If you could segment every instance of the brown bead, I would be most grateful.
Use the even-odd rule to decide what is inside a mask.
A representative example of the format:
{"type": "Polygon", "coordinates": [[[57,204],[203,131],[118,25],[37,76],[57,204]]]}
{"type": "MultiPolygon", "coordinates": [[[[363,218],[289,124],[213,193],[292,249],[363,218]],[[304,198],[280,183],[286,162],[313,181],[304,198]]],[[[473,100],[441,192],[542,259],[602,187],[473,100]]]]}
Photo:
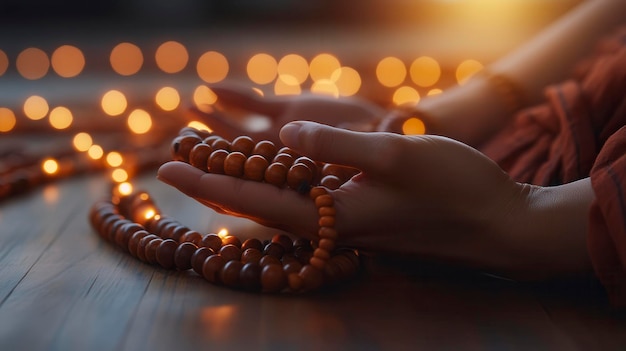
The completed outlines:
{"type": "Polygon", "coordinates": [[[285,153],[290,155],[295,159],[299,157],[300,157],[300,155],[292,149],[288,147],[283,147],[277,151],[279,152],[277,153],[285,153]]]}
{"type": "Polygon", "coordinates": [[[343,181],[338,177],[334,175],[327,175],[323,177],[322,178],[320,184],[321,185],[331,190],[335,190],[339,188],[343,185],[344,181],[343,181]]]}
{"type": "Polygon", "coordinates": [[[220,255],[227,261],[236,260],[240,260],[241,258],[242,253],[240,248],[236,246],[231,244],[223,245],[219,252],[220,255]]]}
{"type": "Polygon", "coordinates": [[[297,292],[301,290],[304,286],[304,281],[302,277],[297,273],[291,273],[289,274],[288,275],[288,282],[289,288],[293,291],[297,292]]]}
{"type": "Polygon", "coordinates": [[[256,262],[249,262],[244,264],[240,271],[239,282],[241,287],[246,290],[253,291],[259,291],[261,287],[261,266],[256,262]]]}
{"type": "Polygon", "coordinates": [[[314,200],[318,197],[323,195],[327,195],[328,193],[327,189],[323,188],[325,187],[316,186],[311,189],[309,193],[309,197],[314,200]]]}
{"type": "Polygon", "coordinates": [[[226,286],[235,288],[239,286],[240,274],[243,265],[241,261],[235,260],[230,261],[226,262],[220,271],[220,279],[222,283],[226,286]]]}
{"type": "Polygon", "coordinates": [[[162,235],[162,232],[166,226],[170,225],[172,223],[176,223],[176,222],[173,218],[167,217],[160,217],[157,222],[152,222],[150,226],[146,226],[146,229],[152,233],[159,234],[157,235],[162,235]]]}
{"type": "Polygon", "coordinates": [[[313,290],[317,289],[322,286],[323,282],[323,272],[311,265],[304,265],[299,273],[303,280],[303,288],[306,290],[313,290]]]}
{"type": "Polygon", "coordinates": [[[261,283],[263,291],[268,292],[278,292],[284,289],[287,285],[287,276],[283,269],[281,265],[275,264],[270,264],[263,267],[261,273],[261,283]]]}
{"type": "Polygon", "coordinates": [[[284,234],[276,234],[272,237],[271,242],[274,243],[280,244],[283,248],[285,253],[289,253],[293,251],[293,243],[292,239],[288,236],[284,234]]]}
{"type": "Polygon", "coordinates": [[[310,169],[312,173],[314,178],[317,174],[318,167],[316,163],[311,159],[308,157],[304,156],[300,156],[294,160],[294,164],[301,163],[305,165],[310,169]]]}
{"type": "Polygon", "coordinates": [[[232,235],[228,235],[222,238],[221,237],[222,245],[222,246],[227,245],[233,245],[239,248],[241,248],[241,240],[237,237],[232,235]]]}
{"type": "Polygon", "coordinates": [[[273,163],[268,166],[265,172],[264,177],[265,182],[280,187],[284,186],[287,180],[288,168],[281,163],[273,163]]]}
{"type": "Polygon", "coordinates": [[[213,151],[212,147],[204,143],[197,143],[192,149],[190,153],[189,159],[189,163],[193,166],[199,169],[205,171],[209,171],[207,166],[209,157],[213,151]]]}
{"type": "Polygon", "coordinates": [[[266,140],[264,140],[256,144],[253,150],[252,154],[259,155],[263,156],[266,160],[270,161],[274,158],[277,153],[277,149],[274,143],[270,141],[266,140]]]}
{"type": "Polygon", "coordinates": [[[135,257],[137,257],[137,248],[140,240],[144,238],[145,236],[150,235],[146,230],[140,230],[136,232],[131,236],[131,237],[128,244],[128,249],[129,253],[135,257]]]}
{"type": "Polygon", "coordinates": [[[302,266],[298,261],[294,261],[283,265],[283,270],[288,274],[293,273],[297,273],[301,270],[302,266]]]}
{"type": "Polygon", "coordinates": [[[279,259],[274,256],[266,255],[259,260],[259,264],[262,266],[271,265],[271,264],[282,265],[279,259]]]}
{"type": "Polygon", "coordinates": [[[324,238],[322,239],[320,239],[318,243],[318,248],[324,249],[325,250],[329,252],[331,252],[334,250],[335,246],[335,241],[330,239],[324,238]]]}
{"type": "Polygon", "coordinates": [[[126,219],[121,219],[114,222],[109,225],[106,231],[107,233],[107,240],[112,243],[116,243],[116,234],[119,228],[126,224],[131,223],[133,223],[132,222],[126,219]]]}
{"type": "Polygon", "coordinates": [[[193,255],[197,251],[198,247],[194,244],[189,242],[185,242],[180,244],[179,244],[175,252],[174,257],[174,264],[178,270],[187,270],[193,267],[191,262],[193,255]]]}
{"type": "Polygon", "coordinates": [[[180,243],[181,241],[181,237],[186,233],[190,231],[191,230],[187,227],[182,225],[178,225],[171,233],[171,234],[170,238],[180,243]]]}
{"type": "Polygon", "coordinates": [[[204,278],[210,282],[215,283],[219,283],[220,272],[222,268],[226,263],[226,260],[218,254],[208,256],[205,260],[203,264],[202,274],[204,278]]]}
{"type": "Polygon", "coordinates": [[[230,149],[231,152],[240,152],[247,156],[251,155],[252,152],[255,146],[253,139],[248,136],[239,136],[232,141],[230,149]]]}
{"type": "Polygon", "coordinates": [[[310,258],[309,264],[312,266],[316,268],[321,271],[324,271],[326,260],[321,259],[317,257],[314,256],[310,258]]]}
{"type": "Polygon", "coordinates": [[[189,230],[180,236],[179,241],[182,242],[190,242],[196,245],[196,246],[200,246],[200,244],[203,238],[201,234],[198,232],[193,230],[189,230]]]}
{"type": "Polygon", "coordinates": [[[254,238],[250,238],[246,240],[245,240],[241,246],[242,250],[245,250],[251,248],[257,249],[258,251],[262,251],[264,247],[262,242],[258,239],[254,238]]]}
{"type": "Polygon", "coordinates": [[[287,173],[287,185],[291,188],[297,191],[301,192],[308,191],[313,179],[313,175],[311,170],[305,165],[301,163],[293,164],[289,169],[287,173]]]}
{"type": "Polygon", "coordinates": [[[181,228],[188,229],[176,222],[170,222],[160,228],[160,231],[156,232],[155,233],[159,235],[161,237],[166,239],[171,238],[173,238],[173,233],[177,230],[181,230],[178,228],[181,228]]]}
{"type": "Polygon", "coordinates": [[[159,237],[153,234],[149,234],[149,235],[144,236],[139,242],[137,246],[136,252],[139,259],[145,262],[147,262],[146,253],[146,247],[151,241],[155,239],[159,239],[159,237]]]}
{"type": "Polygon", "coordinates": [[[211,233],[204,236],[201,241],[199,246],[202,247],[206,247],[211,248],[214,252],[218,252],[220,249],[222,245],[222,239],[216,234],[211,233]]]}
{"type": "Polygon", "coordinates": [[[275,257],[279,260],[281,258],[285,251],[285,250],[281,244],[273,242],[269,242],[264,248],[264,252],[263,250],[264,255],[267,255],[275,257]]]}
{"type": "Polygon", "coordinates": [[[312,247],[311,242],[309,239],[301,238],[296,238],[293,243],[294,249],[296,248],[300,248],[311,249],[312,247]]]}
{"type": "Polygon", "coordinates": [[[211,173],[220,174],[224,174],[224,161],[228,155],[228,151],[224,150],[214,150],[211,154],[208,161],[208,171],[211,173]]]}
{"type": "Polygon", "coordinates": [[[244,263],[249,263],[251,262],[258,263],[263,256],[263,253],[259,250],[255,248],[249,248],[245,250],[244,250],[241,255],[241,261],[244,263]]]}
{"type": "Polygon", "coordinates": [[[336,214],[336,209],[333,207],[332,207],[323,206],[318,208],[318,214],[320,217],[327,216],[335,216],[336,214]]]}
{"type": "Polygon", "coordinates": [[[315,249],[313,253],[313,256],[319,258],[323,260],[327,260],[331,258],[330,252],[322,248],[319,248],[319,247],[315,249]]]}
{"type": "Polygon", "coordinates": [[[145,254],[146,260],[148,263],[155,264],[157,263],[156,255],[158,246],[163,242],[163,239],[159,238],[157,238],[152,240],[146,245],[145,250],[145,254]]]}
{"type": "Polygon", "coordinates": [[[294,255],[302,265],[307,264],[312,256],[313,256],[313,252],[309,249],[307,249],[300,247],[301,248],[296,248],[294,251],[294,255]]]}
{"type": "Polygon", "coordinates": [[[337,255],[332,258],[333,264],[335,264],[342,273],[343,277],[349,277],[355,274],[357,270],[357,268],[350,259],[343,255],[337,255]]]}
{"type": "Polygon", "coordinates": [[[223,139],[222,137],[218,135],[212,134],[203,139],[203,143],[204,143],[210,146],[214,143],[213,142],[219,139],[223,139]]]}
{"type": "Polygon", "coordinates": [[[174,160],[180,161],[189,162],[189,155],[191,150],[194,146],[203,140],[196,135],[185,135],[176,137],[172,142],[171,149],[171,155],[174,160]]]}
{"type": "Polygon", "coordinates": [[[175,267],[175,253],[178,247],[178,243],[171,239],[166,239],[161,242],[158,246],[156,250],[156,260],[158,264],[162,267],[166,269],[171,269],[175,267]]]}
{"type": "Polygon", "coordinates": [[[321,195],[316,197],[315,200],[315,204],[317,208],[324,207],[330,207],[334,205],[334,201],[332,196],[329,194],[324,194],[326,195],[321,195]]]}
{"type": "Polygon", "coordinates": [[[262,181],[264,178],[265,172],[269,165],[269,163],[263,156],[257,155],[252,155],[245,161],[244,168],[244,174],[245,178],[255,181],[262,181]]]}
{"type": "Polygon", "coordinates": [[[278,153],[274,158],[272,162],[273,163],[281,163],[285,165],[288,169],[293,164],[295,159],[292,155],[285,153],[278,153]]]}
{"type": "Polygon", "coordinates": [[[335,223],[335,216],[321,216],[319,219],[318,223],[320,227],[334,227],[335,223]]]}
{"type": "Polygon", "coordinates": [[[224,159],[224,173],[227,175],[239,178],[243,177],[244,171],[244,166],[247,158],[243,153],[237,152],[232,152],[224,159]]]}
{"type": "Polygon", "coordinates": [[[318,236],[322,239],[329,239],[335,241],[338,237],[338,233],[336,229],[331,227],[320,227],[318,231],[318,236]]]}
{"type": "Polygon", "coordinates": [[[213,150],[221,150],[230,151],[231,143],[225,139],[221,138],[216,138],[211,144],[211,148],[212,146],[213,150]]]}
{"type": "Polygon", "coordinates": [[[143,227],[137,223],[131,222],[130,223],[126,223],[120,226],[117,230],[115,236],[115,241],[118,246],[127,250],[128,248],[128,242],[130,238],[135,232],[143,229],[143,227]]]}
{"type": "Polygon", "coordinates": [[[203,274],[203,265],[205,260],[210,256],[216,254],[212,249],[205,247],[201,247],[196,250],[193,254],[191,258],[191,266],[194,271],[198,274],[202,276],[203,274]]]}

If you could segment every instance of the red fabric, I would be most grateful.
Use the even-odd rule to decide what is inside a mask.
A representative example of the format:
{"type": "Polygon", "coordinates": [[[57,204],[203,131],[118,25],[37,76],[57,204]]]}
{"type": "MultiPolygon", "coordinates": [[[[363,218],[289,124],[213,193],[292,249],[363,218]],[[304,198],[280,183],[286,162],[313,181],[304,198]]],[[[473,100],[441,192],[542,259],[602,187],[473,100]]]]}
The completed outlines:
{"type": "Polygon", "coordinates": [[[546,100],[543,104],[524,110],[517,115],[512,124],[481,148],[483,152],[497,162],[517,181],[546,186],[562,184],[590,176],[596,197],[589,214],[590,219],[588,241],[589,253],[597,276],[604,285],[613,303],[617,306],[626,306],[626,128],[626,33],[626,27],[608,39],[601,41],[596,52],[578,66],[573,78],[561,84],[548,87],[545,92],[546,100]]]}

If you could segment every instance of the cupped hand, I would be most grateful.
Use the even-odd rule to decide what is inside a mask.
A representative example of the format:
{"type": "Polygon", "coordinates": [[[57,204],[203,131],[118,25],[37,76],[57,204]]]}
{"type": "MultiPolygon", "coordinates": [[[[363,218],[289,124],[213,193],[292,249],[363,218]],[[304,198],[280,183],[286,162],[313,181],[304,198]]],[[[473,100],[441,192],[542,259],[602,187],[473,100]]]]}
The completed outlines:
{"type": "Polygon", "coordinates": [[[374,125],[387,113],[383,108],[369,101],[356,97],[346,97],[336,98],[331,96],[309,93],[293,96],[261,96],[251,88],[232,84],[223,84],[210,87],[217,96],[219,109],[209,112],[204,112],[198,109],[192,109],[193,114],[207,124],[217,134],[228,139],[233,139],[240,135],[247,135],[256,140],[270,140],[274,142],[279,142],[279,131],[286,123],[297,120],[313,121],[346,129],[362,131],[373,131],[374,125]],[[268,129],[254,130],[246,127],[245,123],[238,123],[238,118],[233,118],[233,114],[243,114],[262,115],[270,121],[268,129]]]}
{"type": "MultiPolygon", "coordinates": [[[[332,193],[335,200],[337,227],[340,244],[370,251],[420,255],[432,259],[463,262],[470,265],[491,267],[504,264],[507,260],[506,241],[501,224],[511,210],[525,199],[524,187],[514,182],[494,163],[475,149],[448,138],[433,136],[419,136],[411,137],[388,133],[368,133],[351,131],[310,122],[293,122],[285,126],[279,134],[283,143],[295,150],[315,160],[354,167],[362,171],[332,193]]],[[[252,219],[262,224],[278,227],[296,235],[314,239],[317,231],[317,212],[310,198],[289,189],[280,189],[272,185],[204,172],[184,163],[170,162],[160,168],[158,175],[161,180],[177,188],[191,197],[219,211],[252,219]]]]}

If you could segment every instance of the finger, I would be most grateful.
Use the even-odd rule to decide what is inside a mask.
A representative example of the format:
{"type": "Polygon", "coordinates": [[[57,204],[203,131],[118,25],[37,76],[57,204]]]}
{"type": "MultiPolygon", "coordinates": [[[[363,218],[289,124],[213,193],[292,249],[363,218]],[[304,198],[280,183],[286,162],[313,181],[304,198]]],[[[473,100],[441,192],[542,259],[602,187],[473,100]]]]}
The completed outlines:
{"type": "Polygon", "coordinates": [[[382,173],[389,172],[398,162],[402,154],[402,143],[406,141],[400,136],[394,134],[381,132],[369,133],[357,132],[328,126],[312,122],[297,121],[287,124],[280,130],[280,137],[283,143],[301,153],[318,161],[349,166],[372,173],[382,173]]]}
{"type": "Polygon", "coordinates": [[[157,175],[158,179],[176,188],[185,194],[211,207],[217,207],[226,213],[248,218],[265,223],[280,223],[292,230],[295,234],[309,232],[316,227],[316,212],[315,207],[308,197],[289,189],[281,189],[269,184],[245,180],[225,175],[206,173],[188,164],[181,162],[173,161],[166,163],[159,168],[157,175]]]}
{"type": "Polygon", "coordinates": [[[237,86],[232,84],[227,84],[211,86],[211,90],[218,96],[218,102],[225,105],[248,110],[263,114],[269,117],[275,118],[281,115],[285,108],[287,102],[283,99],[265,98],[250,88],[248,87],[237,86]]]}

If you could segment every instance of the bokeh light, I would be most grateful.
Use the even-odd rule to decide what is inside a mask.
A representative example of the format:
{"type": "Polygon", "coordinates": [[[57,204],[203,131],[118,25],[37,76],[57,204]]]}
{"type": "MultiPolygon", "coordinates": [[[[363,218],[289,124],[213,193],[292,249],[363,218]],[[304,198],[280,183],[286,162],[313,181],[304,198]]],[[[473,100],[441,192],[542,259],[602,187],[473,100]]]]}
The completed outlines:
{"type": "Polygon", "coordinates": [[[92,138],[88,133],[84,132],[78,132],[74,137],[72,142],[75,149],[82,152],[90,150],[88,149],[93,145],[93,140],[92,138]]]}
{"type": "Polygon", "coordinates": [[[142,109],[134,109],[129,115],[127,121],[128,126],[131,131],[136,134],[145,134],[151,129],[152,125],[152,119],[149,113],[142,109]]]}
{"type": "Polygon", "coordinates": [[[125,76],[129,76],[138,72],[142,67],[144,59],[141,49],[132,43],[124,42],[115,46],[112,50],[110,56],[110,64],[114,71],[119,74],[125,76]]]}
{"type": "Polygon", "coordinates": [[[405,64],[398,58],[390,56],[386,57],[379,61],[376,68],[376,75],[378,80],[383,86],[390,87],[394,87],[398,86],[404,82],[406,78],[407,72],[405,64]]]}
{"type": "Polygon", "coordinates": [[[11,109],[3,107],[0,107],[0,132],[9,132],[15,127],[17,120],[14,113],[11,109]]]}
{"type": "Polygon", "coordinates": [[[113,181],[119,183],[125,182],[129,179],[128,174],[125,169],[118,168],[114,169],[111,173],[111,177],[113,181]]]}
{"type": "MultiPolygon", "coordinates": [[[[283,77],[290,77],[295,80],[295,84],[299,85],[305,82],[308,77],[309,73],[309,67],[308,63],[305,58],[299,55],[295,54],[289,54],[280,59],[277,66],[277,71],[280,79],[283,79],[283,77]]],[[[291,81],[286,81],[287,84],[294,85],[291,81]]]]}
{"type": "Polygon", "coordinates": [[[212,105],[217,101],[217,96],[211,89],[204,85],[199,85],[194,91],[193,95],[193,99],[194,103],[199,110],[203,111],[208,113],[213,111],[212,105]]]}
{"type": "Polygon", "coordinates": [[[339,91],[337,86],[332,80],[328,79],[320,79],[315,81],[311,87],[311,92],[318,94],[327,95],[335,97],[339,97],[339,91]]]}
{"type": "Polygon", "coordinates": [[[248,76],[251,81],[257,84],[269,84],[276,78],[277,74],[277,68],[278,64],[275,58],[269,54],[263,53],[259,53],[251,57],[248,61],[246,70],[248,76]]]}
{"type": "Polygon", "coordinates": [[[47,114],[49,110],[49,106],[47,101],[42,97],[34,95],[27,98],[23,106],[23,110],[27,118],[34,120],[39,120],[44,118],[47,114]]]}
{"type": "Polygon", "coordinates": [[[396,105],[412,104],[416,104],[420,101],[420,96],[417,90],[411,87],[407,86],[404,86],[397,88],[393,95],[393,103],[396,105]]]}
{"type": "Polygon", "coordinates": [[[51,64],[54,71],[60,76],[66,78],[75,77],[81,73],[85,65],[85,59],[81,50],[74,46],[68,45],[64,45],[57,48],[53,53],[51,57],[51,64]]]}
{"type": "Polygon", "coordinates": [[[403,134],[408,135],[420,135],[425,134],[425,125],[424,123],[421,119],[414,117],[408,119],[403,123],[402,128],[403,134]]]}
{"type": "Polygon", "coordinates": [[[155,97],[155,101],[158,106],[165,111],[173,111],[179,106],[180,102],[180,96],[178,92],[175,88],[171,87],[162,87],[157,93],[155,97]]]}
{"type": "Polygon", "coordinates": [[[116,151],[112,151],[106,154],[106,161],[109,166],[114,167],[120,167],[123,162],[123,156],[118,152],[116,151]]]}
{"type": "Polygon", "coordinates": [[[0,76],[1,76],[7,71],[9,64],[9,62],[8,57],[4,51],[0,50],[0,76]]]}
{"type": "Polygon", "coordinates": [[[59,165],[57,161],[55,159],[51,158],[47,158],[42,161],[41,167],[44,172],[51,175],[57,173],[59,169],[59,165]]]}
{"type": "Polygon", "coordinates": [[[459,84],[463,84],[472,76],[478,72],[483,69],[483,65],[479,62],[475,60],[471,59],[467,59],[459,64],[457,68],[455,73],[456,79],[459,84]]]}
{"type": "Polygon", "coordinates": [[[326,53],[322,53],[315,56],[311,61],[309,66],[309,70],[311,78],[314,82],[323,79],[330,79],[333,73],[334,72],[341,67],[339,59],[333,55],[326,53]]]}
{"type": "Polygon", "coordinates": [[[56,129],[60,130],[68,128],[72,124],[73,120],[73,116],[71,112],[68,108],[62,106],[58,106],[51,110],[49,116],[49,122],[52,127],[56,129]]]}
{"type": "Polygon", "coordinates": [[[229,71],[229,65],[225,56],[217,51],[210,51],[203,54],[198,60],[196,68],[199,77],[204,81],[208,83],[216,83],[225,79],[229,71]]]}
{"type": "Polygon", "coordinates": [[[276,80],[274,84],[274,95],[296,95],[301,94],[302,89],[295,78],[291,76],[285,75],[287,76],[276,80]]]}
{"type": "Polygon", "coordinates": [[[17,56],[16,67],[19,73],[25,78],[31,80],[39,79],[46,75],[50,67],[50,63],[47,54],[43,50],[32,47],[24,50],[17,56]]]}
{"type": "Polygon", "coordinates": [[[119,193],[119,194],[124,196],[132,194],[133,190],[133,187],[131,183],[125,182],[123,182],[119,184],[118,183],[117,190],[119,193]]]}
{"type": "Polygon", "coordinates": [[[177,73],[183,70],[187,65],[189,58],[187,50],[183,44],[175,41],[168,41],[161,44],[157,49],[155,55],[156,64],[161,70],[167,73],[177,73]]]}
{"type": "Polygon", "coordinates": [[[121,114],[126,110],[127,106],[127,100],[124,94],[117,90],[108,90],[103,96],[101,100],[101,106],[104,112],[108,115],[113,116],[117,116],[121,114]]]}
{"type": "Polygon", "coordinates": [[[87,153],[89,157],[95,160],[98,160],[102,158],[104,154],[104,152],[101,146],[96,144],[93,144],[88,148],[87,153]]]}
{"type": "Polygon", "coordinates": [[[414,60],[411,65],[409,70],[410,76],[413,82],[417,85],[423,87],[428,87],[432,86],[438,82],[440,78],[441,74],[441,69],[439,63],[433,58],[427,56],[423,56],[414,60]]]}
{"type": "Polygon", "coordinates": [[[350,67],[344,66],[334,71],[331,76],[331,79],[335,84],[338,90],[339,96],[350,96],[354,95],[358,92],[360,88],[362,83],[361,78],[358,72],[354,69],[350,67]]]}

